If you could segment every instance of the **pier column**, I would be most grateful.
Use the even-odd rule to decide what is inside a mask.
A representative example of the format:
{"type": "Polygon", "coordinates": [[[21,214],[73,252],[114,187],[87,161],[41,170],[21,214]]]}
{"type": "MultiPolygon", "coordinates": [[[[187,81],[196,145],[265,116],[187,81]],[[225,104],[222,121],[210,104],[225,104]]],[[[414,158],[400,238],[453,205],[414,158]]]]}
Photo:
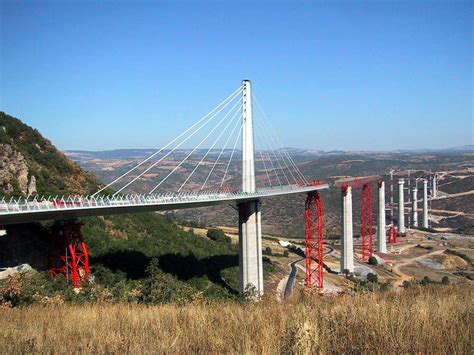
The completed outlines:
{"type": "Polygon", "coordinates": [[[344,186],[342,189],[342,229],[341,250],[340,269],[341,273],[346,269],[353,273],[354,270],[353,240],[353,229],[352,206],[352,190],[350,186],[344,186]]]}
{"type": "Polygon", "coordinates": [[[422,210],[423,216],[423,221],[422,219],[423,227],[425,228],[429,228],[428,217],[428,182],[425,178],[423,181],[423,212],[422,210]]]}
{"type": "Polygon", "coordinates": [[[417,196],[418,190],[415,186],[412,190],[412,227],[418,227],[418,216],[417,207],[418,203],[417,196]]]}
{"type": "MultiPolygon", "coordinates": [[[[239,262],[240,284],[240,293],[244,292],[249,287],[253,287],[258,295],[263,295],[262,241],[261,224],[261,217],[259,201],[257,200],[238,204],[239,222],[239,262]]],[[[246,193],[254,193],[256,188],[255,183],[254,151],[252,106],[251,84],[249,80],[243,80],[243,103],[242,150],[242,191],[246,193]]]]}
{"type": "Polygon", "coordinates": [[[432,195],[433,199],[436,199],[437,197],[437,176],[438,175],[434,174],[432,182],[432,195]]]}
{"type": "Polygon", "coordinates": [[[398,233],[405,233],[405,226],[404,205],[404,180],[399,178],[398,183],[399,192],[398,211],[398,233]]]}
{"type": "Polygon", "coordinates": [[[378,205],[378,216],[377,239],[377,251],[381,253],[387,253],[386,242],[386,226],[385,203],[385,185],[384,181],[379,181],[378,186],[378,198],[379,196],[378,205]]]}

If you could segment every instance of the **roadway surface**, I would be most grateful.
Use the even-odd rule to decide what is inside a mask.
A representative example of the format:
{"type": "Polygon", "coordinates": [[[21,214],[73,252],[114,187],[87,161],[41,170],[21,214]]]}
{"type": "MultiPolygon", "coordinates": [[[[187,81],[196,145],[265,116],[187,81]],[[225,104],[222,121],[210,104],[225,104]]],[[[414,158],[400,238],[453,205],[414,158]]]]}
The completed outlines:
{"type": "Polygon", "coordinates": [[[258,190],[254,193],[232,192],[228,193],[220,192],[213,192],[189,194],[146,195],[96,198],[78,196],[49,199],[45,201],[32,200],[0,201],[0,225],[52,220],[71,219],[85,217],[160,211],[194,208],[228,204],[237,204],[280,196],[316,191],[328,188],[327,183],[313,186],[302,186],[292,185],[258,190]]]}

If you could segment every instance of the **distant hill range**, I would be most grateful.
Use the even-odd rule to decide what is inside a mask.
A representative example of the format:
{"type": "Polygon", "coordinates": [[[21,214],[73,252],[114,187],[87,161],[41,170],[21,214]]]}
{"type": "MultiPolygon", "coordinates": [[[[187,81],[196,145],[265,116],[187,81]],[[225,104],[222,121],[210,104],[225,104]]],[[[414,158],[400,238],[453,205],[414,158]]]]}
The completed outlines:
{"type": "MultiPolygon", "coordinates": [[[[474,145],[466,145],[464,146],[434,149],[403,149],[388,151],[367,151],[363,150],[357,151],[351,151],[335,150],[327,151],[312,149],[295,148],[291,147],[284,148],[291,156],[299,158],[325,156],[348,155],[374,155],[391,153],[392,154],[435,154],[474,153],[474,145]]],[[[121,149],[94,151],[78,150],[68,150],[64,151],[65,155],[76,161],[96,159],[137,159],[144,158],[152,154],[159,149],[150,148],[148,149],[121,149]]],[[[176,155],[183,155],[189,153],[192,149],[176,149],[176,155]]],[[[206,153],[208,149],[197,149],[195,155],[202,155],[206,153]]],[[[219,154],[220,149],[213,149],[212,153],[219,154]]],[[[225,153],[230,154],[231,149],[227,149],[225,153]]],[[[164,154],[170,150],[163,150],[164,154]]]]}

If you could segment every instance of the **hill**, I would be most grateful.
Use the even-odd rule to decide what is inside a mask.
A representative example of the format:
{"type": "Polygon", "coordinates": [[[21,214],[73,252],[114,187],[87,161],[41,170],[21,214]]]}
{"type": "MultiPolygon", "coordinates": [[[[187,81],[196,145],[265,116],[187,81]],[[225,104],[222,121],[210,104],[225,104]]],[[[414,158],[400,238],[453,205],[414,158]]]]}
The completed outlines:
{"type": "Polygon", "coordinates": [[[81,169],[78,164],[70,160],[62,153],[55,148],[50,141],[41,136],[39,132],[25,124],[18,119],[0,111],[0,194],[6,196],[33,195],[37,194],[41,195],[72,194],[87,194],[96,190],[100,183],[92,174],[81,169]]]}
{"type": "MultiPolygon", "coordinates": [[[[125,299],[134,301],[159,302],[181,297],[191,298],[198,294],[215,298],[228,298],[237,294],[238,284],[238,259],[236,246],[228,242],[216,241],[196,235],[191,231],[185,232],[162,215],[155,213],[89,218],[83,219],[83,231],[91,259],[91,268],[95,283],[90,295],[108,295],[109,299],[125,299]]],[[[16,118],[0,112],[0,152],[1,160],[0,198],[4,197],[35,194],[87,194],[98,189],[100,182],[90,173],[85,171],[59,151],[37,131],[16,118]]],[[[50,281],[45,274],[51,223],[6,226],[7,235],[0,237],[0,267],[12,267],[26,262],[40,272],[24,276],[20,282],[23,289],[22,296],[7,301],[14,305],[34,302],[34,293],[51,297],[59,292],[65,298],[69,289],[50,281]]]]}

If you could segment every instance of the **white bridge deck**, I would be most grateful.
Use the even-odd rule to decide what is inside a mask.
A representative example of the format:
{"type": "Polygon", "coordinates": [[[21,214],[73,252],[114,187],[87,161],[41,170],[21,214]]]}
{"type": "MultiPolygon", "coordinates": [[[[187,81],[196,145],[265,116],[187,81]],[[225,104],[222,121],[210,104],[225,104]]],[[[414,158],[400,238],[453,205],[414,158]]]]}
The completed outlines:
{"type": "Polygon", "coordinates": [[[34,199],[2,200],[0,204],[0,225],[52,220],[69,219],[92,216],[98,216],[120,214],[171,210],[202,207],[223,204],[236,204],[249,201],[285,195],[310,192],[328,188],[327,184],[305,186],[291,185],[272,188],[259,189],[255,193],[233,192],[209,192],[170,194],[112,196],[90,197],[76,196],[49,198],[45,200],[34,199]]]}

